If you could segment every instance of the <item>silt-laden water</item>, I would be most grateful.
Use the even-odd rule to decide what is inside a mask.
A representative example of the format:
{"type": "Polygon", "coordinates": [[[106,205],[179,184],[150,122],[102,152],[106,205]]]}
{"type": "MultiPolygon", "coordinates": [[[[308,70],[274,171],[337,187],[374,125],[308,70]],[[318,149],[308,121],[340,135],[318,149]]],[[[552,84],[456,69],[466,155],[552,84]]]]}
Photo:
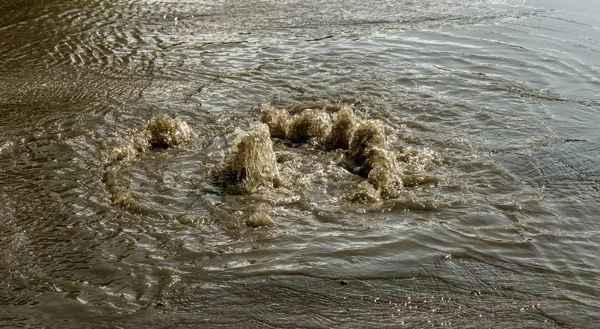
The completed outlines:
{"type": "Polygon", "coordinates": [[[588,328],[600,321],[600,204],[599,91],[600,83],[600,6],[590,2],[498,0],[474,1],[169,1],[25,0],[0,4],[0,328],[209,328],[213,327],[322,328],[588,328]]]}

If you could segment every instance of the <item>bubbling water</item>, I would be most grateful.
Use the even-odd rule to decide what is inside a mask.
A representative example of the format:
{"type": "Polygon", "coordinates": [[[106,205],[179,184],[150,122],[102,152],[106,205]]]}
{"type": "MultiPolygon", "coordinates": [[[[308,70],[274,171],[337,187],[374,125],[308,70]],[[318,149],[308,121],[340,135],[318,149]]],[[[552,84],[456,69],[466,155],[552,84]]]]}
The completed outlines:
{"type": "MultiPolygon", "coordinates": [[[[389,135],[394,132],[392,128],[378,121],[370,120],[363,120],[356,116],[350,108],[336,104],[336,106],[320,106],[316,108],[306,107],[301,108],[299,113],[292,115],[286,110],[267,105],[262,106],[261,121],[267,125],[272,136],[295,143],[315,140],[329,150],[341,149],[346,151],[346,159],[342,164],[347,170],[366,179],[358,184],[356,192],[349,198],[355,202],[375,202],[396,197],[404,185],[404,176],[414,185],[423,175],[416,177],[410,170],[424,170],[425,164],[421,161],[421,166],[415,165],[421,160],[414,149],[407,148],[400,150],[394,150],[390,147],[389,135]],[[332,116],[326,111],[337,111],[332,116]],[[407,155],[404,150],[410,150],[407,155]],[[399,161],[400,157],[406,161],[399,161]]],[[[433,156],[430,151],[422,151],[426,154],[433,156]]]]}
{"type": "Polygon", "coordinates": [[[188,143],[193,138],[198,137],[187,124],[180,118],[173,118],[166,114],[159,114],[151,119],[146,128],[132,135],[119,146],[114,148],[109,157],[109,165],[132,161],[140,154],[154,148],[160,148],[164,149],[188,143]]]}
{"type": "MultiPolygon", "coordinates": [[[[358,195],[362,195],[366,193],[372,195],[379,193],[383,198],[391,198],[397,195],[397,191],[403,187],[402,172],[401,168],[396,158],[398,153],[392,151],[389,147],[388,139],[384,125],[376,121],[367,121],[360,123],[354,134],[349,146],[347,167],[354,173],[367,178],[367,182],[375,188],[375,193],[369,186],[367,191],[362,191],[368,186],[364,184],[358,186],[358,195]]],[[[362,199],[354,197],[353,199],[362,199]]]]}
{"type": "Polygon", "coordinates": [[[133,162],[140,157],[141,154],[156,148],[165,149],[182,145],[189,143],[191,139],[197,136],[187,124],[180,118],[173,118],[166,114],[159,114],[151,119],[146,128],[133,134],[126,139],[118,146],[114,148],[108,158],[108,162],[105,168],[103,179],[108,191],[111,201],[116,205],[129,208],[138,212],[142,212],[146,210],[144,206],[134,200],[131,195],[129,189],[118,183],[118,179],[119,171],[125,166],[133,162]]]}
{"type": "Polygon", "coordinates": [[[308,109],[293,117],[287,131],[287,139],[293,142],[305,142],[311,139],[314,139],[320,141],[325,141],[330,134],[331,130],[331,117],[324,111],[316,109],[308,109]]]}
{"type": "Polygon", "coordinates": [[[155,148],[166,148],[187,143],[192,138],[195,136],[191,129],[181,118],[172,118],[166,114],[160,114],[152,118],[147,128],[150,134],[149,143],[155,148]]]}
{"type": "Polygon", "coordinates": [[[255,228],[263,226],[267,226],[271,224],[271,220],[269,216],[265,213],[261,212],[257,212],[252,214],[246,219],[245,224],[250,227],[254,227],[255,228]]]}
{"type": "Polygon", "coordinates": [[[261,122],[267,124],[271,137],[276,138],[284,139],[287,137],[287,133],[288,125],[290,120],[290,116],[287,110],[283,109],[279,109],[269,105],[263,105],[261,112],[261,122]]]}
{"type": "MultiPolygon", "coordinates": [[[[344,200],[354,203],[375,204],[389,199],[400,198],[408,187],[424,183],[439,182],[438,178],[428,173],[428,168],[435,160],[435,153],[427,149],[419,149],[397,143],[404,139],[401,129],[396,129],[379,121],[360,118],[350,107],[338,104],[305,106],[288,109],[265,105],[261,107],[260,122],[252,123],[247,131],[238,129],[237,136],[221,161],[209,177],[228,194],[254,194],[263,202],[276,204],[285,200],[300,200],[304,190],[331,204],[344,200]]],[[[129,136],[110,153],[103,178],[112,203],[138,213],[152,210],[133,198],[125,176],[130,165],[141,158],[145,152],[183,146],[196,136],[183,120],[161,114],[152,118],[146,127],[129,136]]],[[[252,211],[245,223],[249,227],[258,227],[272,225],[268,213],[252,211]]]]}
{"type": "Polygon", "coordinates": [[[350,109],[346,107],[342,107],[336,114],[335,119],[333,120],[330,134],[326,142],[329,148],[334,149],[343,149],[348,150],[350,146],[350,143],[360,121],[350,109]]]}
{"type": "Polygon", "coordinates": [[[219,179],[222,185],[225,186],[230,193],[252,193],[257,192],[262,189],[270,189],[279,185],[279,172],[277,166],[277,161],[270,135],[269,128],[266,124],[258,123],[253,123],[248,131],[239,135],[234,142],[223,162],[219,179]]]}

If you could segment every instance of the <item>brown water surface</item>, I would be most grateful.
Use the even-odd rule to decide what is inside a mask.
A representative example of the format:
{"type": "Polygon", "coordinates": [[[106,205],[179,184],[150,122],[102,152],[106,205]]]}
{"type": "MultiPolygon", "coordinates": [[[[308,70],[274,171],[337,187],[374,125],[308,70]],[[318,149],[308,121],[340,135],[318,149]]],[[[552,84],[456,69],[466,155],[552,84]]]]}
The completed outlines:
{"type": "Polygon", "coordinates": [[[600,121],[600,6],[592,2],[497,0],[471,1],[324,1],[66,0],[0,1],[0,328],[195,328],[200,327],[351,328],[578,328],[600,323],[600,136],[597,129],[600,121]],[[298,121],[294,139],[284,133],[262,141],[277,163],[262,174],[276,181],[237,194],[221,186],[218,178],[229,150],[260,118],[265,105],[287,110],[291,119],[311,112],[333,126],[340,108],[351,109],[355,122],[373,122],[385,142],[364,142],[387,164],[363,168],[363,160],[327,143],[331,127],[319,139],[305,134],[310,124],[298,121]],[[149,122],[163,112],[175,119],[184,139],[173,131],[162,132],[179,143],[155,143],[149,122]],[[393,191],[355,198],[360,188],[380,188],[369,175],[386,178],[385,168],[395,168],[393,191]]]}

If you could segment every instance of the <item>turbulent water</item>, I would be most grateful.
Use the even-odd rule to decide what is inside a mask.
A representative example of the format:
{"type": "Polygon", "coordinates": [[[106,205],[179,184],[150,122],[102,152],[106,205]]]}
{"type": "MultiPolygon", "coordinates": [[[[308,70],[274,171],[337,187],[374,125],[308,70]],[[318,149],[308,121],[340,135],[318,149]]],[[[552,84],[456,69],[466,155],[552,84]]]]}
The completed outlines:
{"type": "Polygon", "coordinates": [[[591,1],[486,0],[478,1],[371,1],[19,0],[0,3],[0,328],[208,328],[212,327],[323,328],[590,328],[600,323],[600,133],[600,5],[591,1]]]}

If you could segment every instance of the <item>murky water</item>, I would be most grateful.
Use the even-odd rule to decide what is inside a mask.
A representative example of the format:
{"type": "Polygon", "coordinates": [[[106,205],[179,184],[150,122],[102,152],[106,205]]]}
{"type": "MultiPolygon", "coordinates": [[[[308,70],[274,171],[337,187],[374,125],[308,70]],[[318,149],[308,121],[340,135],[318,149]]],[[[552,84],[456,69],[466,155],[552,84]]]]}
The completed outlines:
{"type": "Polygon", "coordinates": [[[115,328],[279,327],[284,328],[399,328],[568,328],[591,327],[600,320],[600,181],[600,97],[600,6],[594,2],[494,0],[470,1],[177,1],[20,0],[0,2],[0,327],[115,328]]]}

